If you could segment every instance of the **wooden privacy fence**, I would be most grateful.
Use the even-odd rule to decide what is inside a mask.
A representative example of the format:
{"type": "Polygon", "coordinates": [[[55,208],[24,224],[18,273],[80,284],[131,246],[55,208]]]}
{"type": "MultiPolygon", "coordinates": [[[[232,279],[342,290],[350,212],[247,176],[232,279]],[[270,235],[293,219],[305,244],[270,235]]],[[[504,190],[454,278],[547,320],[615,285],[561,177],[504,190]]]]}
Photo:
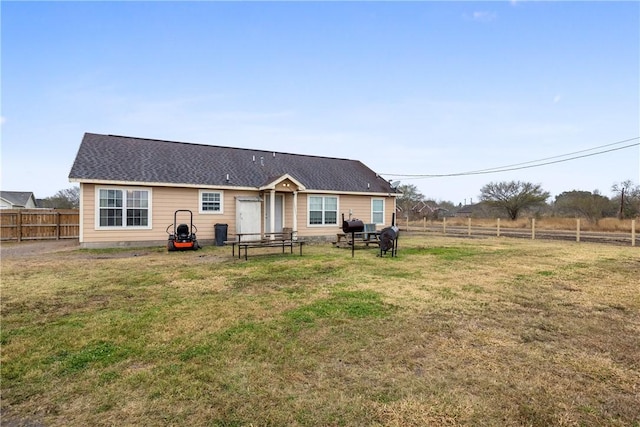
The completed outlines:
{"type": "Polygon", "coordinates": [[[75,239],[79,237],[79,210],[75,209],[62,209],[58,210],[40,209],[25,209],[19,210],[8,209],[4,210],[0,210],[0,240],[5,241],[44,240],[75,239]]]}

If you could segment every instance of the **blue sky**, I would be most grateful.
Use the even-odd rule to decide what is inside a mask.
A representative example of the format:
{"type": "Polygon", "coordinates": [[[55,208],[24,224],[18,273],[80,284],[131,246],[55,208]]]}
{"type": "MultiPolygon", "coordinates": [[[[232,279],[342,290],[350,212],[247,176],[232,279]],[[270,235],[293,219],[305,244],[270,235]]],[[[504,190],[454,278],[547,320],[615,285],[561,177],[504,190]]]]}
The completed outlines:
{"type": "Polygon", "coordinates": [[[84,132],[112,134],[355,159],[388,178],[415,185],[426,197],[458,203],[478,199],[481,187],[489,182],[517,180],[539,183],[554,196],[569,190],[598,190],[609,197],[611,184],[629,179],[640,185],[640,147],[636,146],[565,162],[505,172],[465,176],[420,178],[407,175],[443,175],[518,164],[580,151],[589,154],[640,142],[613,143],[640,137],[640,2],[85,2],[1,2],[1,55],[2,190],[33,191],[39,199],[71,186],[67,177],[84,132]],[[597,151],[582,151],[614,143],[597,151]]]}

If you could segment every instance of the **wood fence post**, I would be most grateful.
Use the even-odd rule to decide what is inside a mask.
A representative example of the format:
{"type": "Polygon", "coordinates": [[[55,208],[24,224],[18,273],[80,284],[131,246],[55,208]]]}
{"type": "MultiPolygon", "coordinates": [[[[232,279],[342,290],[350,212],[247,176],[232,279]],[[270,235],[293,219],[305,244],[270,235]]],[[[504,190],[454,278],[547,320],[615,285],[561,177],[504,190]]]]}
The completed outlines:
{"type": "Polygon", "coordinates": [[[576,242],[580,242],[580,218],[577,219],[576,232],[576,242]]]}
{"type": "Polygon", "coordinates": [[[535,225],[536,221],[535,218],[532,218],[531,221],[531,239],[534,240],[535,240],[535,225]]]}
{"type": "Polygon", "coordinates": [[[471,217],[469,217],[468,220],[468,236],[471,236],[471,217]]]}
{"type": "Polygon", "coordinates": [[[423,217],[423,231],[426,232],[426,217],[423,217]]]}
{"type": "Polygon", "coordinates": [[[446,234],[446,217],[443,217],[443,234],[446,234]]]}
{"type": "Polygon", "coordinates": [[[497,237],[500,237],[500,218],[497,218],[497,237]]]}
{"type": "Polygon", "coordinates": [[[22,241],[22,210],[18,210],[17,213],[16,223],[17,227],[17,241],[20,242],[22,241]]]}
{"type": "Polygon", "coordinates": [[[56,240],[60,240],[61,231],[60,230],[61,226],[60,219],[60,212],[55,212],[56,216],[56,240]]]}
{"type": "Polygon", "coordinates": [[[635,246],[636,236],[636,227],[635,229],[636,222],[634,218],[631,222],[631,232],[632,242],[632,246],[635,246]]]}

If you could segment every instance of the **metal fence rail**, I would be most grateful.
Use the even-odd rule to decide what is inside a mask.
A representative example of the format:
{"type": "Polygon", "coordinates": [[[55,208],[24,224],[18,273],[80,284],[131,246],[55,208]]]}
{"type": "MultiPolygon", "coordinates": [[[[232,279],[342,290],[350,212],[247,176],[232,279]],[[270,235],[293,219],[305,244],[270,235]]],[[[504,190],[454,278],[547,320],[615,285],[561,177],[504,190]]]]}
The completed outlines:
{"type": "Polygon", "coordinates": [[[49,209],[25,209],[19,210],[8,209],[4,210],[0,210],[0,241],[46,240],[74,239],[79,237],[79,210],[75,209],[64,209],[59,210],[49,209]]]}

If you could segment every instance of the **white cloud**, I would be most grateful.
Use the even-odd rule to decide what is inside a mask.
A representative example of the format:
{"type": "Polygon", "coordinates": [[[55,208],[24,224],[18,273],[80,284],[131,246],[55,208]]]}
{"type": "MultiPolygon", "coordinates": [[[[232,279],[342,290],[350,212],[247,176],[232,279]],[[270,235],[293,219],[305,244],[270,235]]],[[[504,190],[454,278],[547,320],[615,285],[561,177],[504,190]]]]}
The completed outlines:
{"type": "Polygon", "coordinates": [[[560,94],[557,94],[553,99],[553,103],[556,104],[560,102],[562,98],[560,94]]]}
{"type": "Polygon", "coordinates": [[[471,18],[473,21],[486,23],[487,22],[491,22],[496,20],[498,15],[494,12],[484,11],[476,11],[472,14],[471,18]]]}

